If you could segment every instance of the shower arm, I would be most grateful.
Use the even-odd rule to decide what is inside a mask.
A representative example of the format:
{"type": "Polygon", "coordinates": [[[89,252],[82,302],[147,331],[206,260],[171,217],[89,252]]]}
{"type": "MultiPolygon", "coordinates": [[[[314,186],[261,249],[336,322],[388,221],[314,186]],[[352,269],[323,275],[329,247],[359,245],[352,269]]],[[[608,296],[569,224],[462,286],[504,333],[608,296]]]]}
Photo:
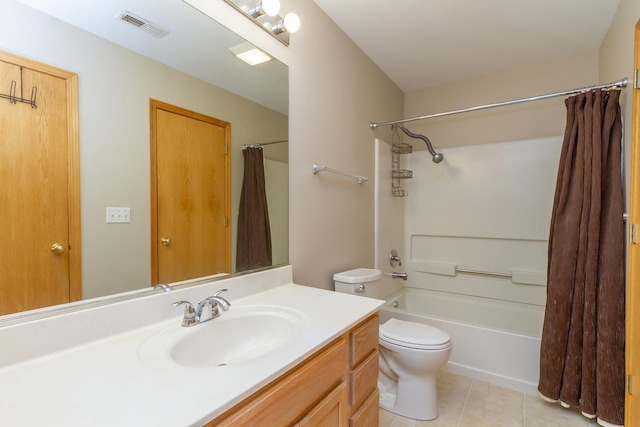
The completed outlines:
{"type": "Polygon", "coordinates": [[[429,139],[425,136],[420,134],[416,134],[410,131],[403,126],[401,125],[394,125],[401,129],[404,133],[410,137],[423,140],[426,144],[428,150],[434,158],[437,154],[434,149],[429,139]]]}

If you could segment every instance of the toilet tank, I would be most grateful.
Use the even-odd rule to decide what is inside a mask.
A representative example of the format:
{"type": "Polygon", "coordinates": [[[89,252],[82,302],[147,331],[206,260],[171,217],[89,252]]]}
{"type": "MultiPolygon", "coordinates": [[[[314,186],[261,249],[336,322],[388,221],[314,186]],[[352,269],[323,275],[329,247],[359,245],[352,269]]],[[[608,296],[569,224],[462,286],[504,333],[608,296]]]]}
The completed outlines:
{"type": "Polygon", "coordinates": [[[379,281],[382,275],[380,270],[374,269],[360,268],[334,274],[335,291],[337,292],[346,293],[374,298],[378,297],[379,281]]]}

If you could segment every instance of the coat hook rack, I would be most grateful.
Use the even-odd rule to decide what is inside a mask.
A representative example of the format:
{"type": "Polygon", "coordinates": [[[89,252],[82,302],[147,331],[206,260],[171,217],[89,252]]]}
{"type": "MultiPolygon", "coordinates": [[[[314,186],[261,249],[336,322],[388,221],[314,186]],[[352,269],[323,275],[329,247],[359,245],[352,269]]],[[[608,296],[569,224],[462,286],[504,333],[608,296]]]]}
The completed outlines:
{"type": "Polygon", "coordinates": [[[20,97],[17,97],[16,94],[17,84],[15,80],[11,81],[9,94],[0,94],[0,98],[8,99],[11,104],[16,104],[17,102],[29,104],[33,109],[37,108],[36,99],[37,91],[37,87],[35,86],[32,87],[30,100],[23,98],[22,91],[22,67],[20,67],[21,93],[20,97]]]}
{"type": "Polygon", "coordinates": [[[368,181],[368,178],[360,176],[347,172],[339,170],[326,167],[327,166],[313,164],[313,175],[324,171],[337,174],[354,178],[357,178],[358,184],[362,184],[363,182],[368,181]]]}

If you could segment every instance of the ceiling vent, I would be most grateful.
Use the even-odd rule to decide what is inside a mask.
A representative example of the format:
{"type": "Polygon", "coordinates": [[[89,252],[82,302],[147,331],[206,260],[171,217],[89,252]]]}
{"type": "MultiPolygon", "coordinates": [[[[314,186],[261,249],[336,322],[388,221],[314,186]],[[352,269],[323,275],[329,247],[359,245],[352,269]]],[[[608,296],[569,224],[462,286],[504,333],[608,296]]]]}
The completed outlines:
{"type": "Polygon", "coordinates": [[[127,11],[125,11],[116,16],[117,18],[132,25],[136,27],[142,31],[147,33],[157,38],[161,38],[168,34],[169,31],[141,17],[131,13],[127,11]]]}

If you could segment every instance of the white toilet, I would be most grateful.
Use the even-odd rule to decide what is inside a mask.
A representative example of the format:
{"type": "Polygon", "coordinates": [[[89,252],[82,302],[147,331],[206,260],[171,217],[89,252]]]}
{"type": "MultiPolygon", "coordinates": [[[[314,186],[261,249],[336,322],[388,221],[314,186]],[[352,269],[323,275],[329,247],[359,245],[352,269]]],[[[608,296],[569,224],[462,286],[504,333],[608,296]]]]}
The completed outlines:
{"type": "MultiPolygon", "coordinates": [[[[451,350],[450,336],[445,332],[431,326],[420,323],[391,318],[379,326],[380,366],[378,383],[380,391],[380,407],[402,416],[420,420],[432,420],[438,416],[436,384],[436,375],[449,358],[451,350]]],[[[365,269],[361,268],[334,274],[335,291],[374,298],[378,297],[378,282],[381,277],[381,270],[365,269]]]]}

